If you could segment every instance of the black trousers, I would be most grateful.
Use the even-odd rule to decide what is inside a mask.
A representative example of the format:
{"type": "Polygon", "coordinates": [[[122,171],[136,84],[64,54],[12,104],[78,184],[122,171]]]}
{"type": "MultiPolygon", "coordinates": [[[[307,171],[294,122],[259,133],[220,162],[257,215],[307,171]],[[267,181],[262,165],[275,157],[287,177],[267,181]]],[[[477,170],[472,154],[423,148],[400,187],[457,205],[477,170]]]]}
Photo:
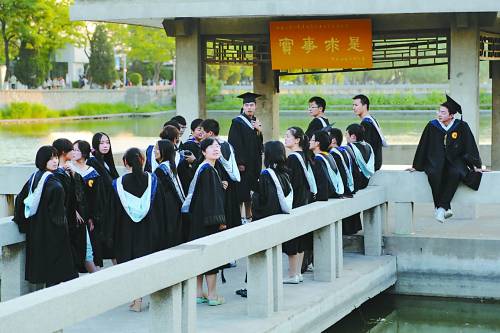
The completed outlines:
{"type": "Polygon", "coordinates": [[[442,174],[428,174],[428,179],[431,187],[434,203],[436,208],[442,207],[446,210],[451,209],[450,203],[455,193],[460,182],[462,177],[458,170],[446,163],[442,174]]]}

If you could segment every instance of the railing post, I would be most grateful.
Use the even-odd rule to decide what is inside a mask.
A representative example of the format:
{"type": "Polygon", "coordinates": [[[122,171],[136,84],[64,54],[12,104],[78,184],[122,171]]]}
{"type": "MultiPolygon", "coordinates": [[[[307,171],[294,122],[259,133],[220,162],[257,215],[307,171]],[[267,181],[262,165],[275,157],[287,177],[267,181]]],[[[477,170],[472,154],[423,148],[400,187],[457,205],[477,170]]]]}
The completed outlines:
{"type": "Polygon", "coordinates": [[[313,241],[314,265],[314,281],[332,282],[336,276],[336,263],[337,259],[335,254],[337,245],[335,230],[335,223],[339,222],[335,222],[322,228],[314,231],[313,241]]]}
{"type": "Polygon", "coordinates": [[[181,333],[182,329],[181,321],[182,315],[182,287],[180,283],[164,289],[163,289],[151,294],[150,309],[150,333],[162,333],[166,332],[181,333]]]}
{"type": "Polygon", "coordinates": [[[182,333],[194,333],[196,330],[196,310],[197,312],[196,303],[196,283],[197,278],[195,277],[182,282],[182,333]]]}
{"type": "Polygon", "coordinates": [[[18,243],[2,247],[1,276],[1,289],[0,291],[1,301],[4,301],[15,298],[28,293],[29,289],[29,285],[25,278],[25,242],[21,243],[18,243]]]}
{"type": "Polygon", "coordinates": [[[404,235],[413,234],[414,230],[413,229],[413,216],[414,206],[413,202],[394,202],[394,234],[404,235]]]}
{"type": "Polygon", "coordinates": [[[247,263],[248,285],[248,301],[247,305],[248,314],[251,316],[267,317],[271,315],[274,309],[273,282],[272,253],[272,249],[268,249],[249,256],[247,263]]]}
{"type": "Polygon", "coordinates": [[[380,205],[375,207],[364,211],[363,217],[364,237],[364,241],[365,255],[372,256],[380,256],[382,253],[382,218],[381,209],[380,205]]]}
{"type": "Polygon", "coordinates": [[[336,275],[337,278],[341,276],[342,275],[343,267],[343,245],[342,224],[342,220],[339,220],[334,223],[335,227],[336,247],[335,251],[336,275]]]}
{"type": "Polygon", "coordinates": [[[283,301],[283,274],[282,251],[282,245],[280,244],[272,248],[273,260],[272,264],[273,268],[273,293],[274,311],[279,311],[282,309],[283,301]]]}

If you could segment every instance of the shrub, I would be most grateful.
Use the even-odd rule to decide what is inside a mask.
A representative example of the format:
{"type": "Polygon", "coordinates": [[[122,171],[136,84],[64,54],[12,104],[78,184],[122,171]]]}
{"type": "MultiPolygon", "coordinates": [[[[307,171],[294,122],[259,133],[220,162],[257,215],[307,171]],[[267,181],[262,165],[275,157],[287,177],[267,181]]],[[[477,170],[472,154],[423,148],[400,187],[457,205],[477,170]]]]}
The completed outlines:
{"type": "Polygon", "coordinates": [[[128,77],[130,82],[135,86],[138,86],[142,85],[142,78],[141,74],[137,73],[131,73],[128,77]]]}

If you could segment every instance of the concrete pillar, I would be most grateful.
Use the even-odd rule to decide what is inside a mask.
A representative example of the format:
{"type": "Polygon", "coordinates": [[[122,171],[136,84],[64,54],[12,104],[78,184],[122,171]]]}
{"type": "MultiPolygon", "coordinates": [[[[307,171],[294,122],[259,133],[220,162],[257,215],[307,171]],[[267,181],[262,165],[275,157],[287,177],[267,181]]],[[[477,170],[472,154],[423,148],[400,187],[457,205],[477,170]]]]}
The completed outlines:
{"type": "Polygon", "coordinates": [[[314,231],[313,235],[314,271],[314,281],[331,282],[335,279],[337,273],[336,270],[336,243],[335,222],[320,229],[314,231]]]}
{"type": "Polygon", "coordinates": [[[276,92],[276,89],[274,81],[274,73],[269,64],[261,64],[253,67],[253,80],[254,92],[262,95],[264,95],[257,100],[257,108],[256,117],[262,122],[263,130],[264,142],[271,140],[276,140],[280,138],[279,127],[279,96],[276,92]]]}
{"type": "Polygon", "coordinates": [[[166,332],[181,333],[182,329],[181,321],[182,315],[182,287],[180,283],[164,289],[151,294],[150,307],[149,311],[150,313],[150,333],[162,333],[166,332]]]}
{"type": "Polygon", "coordinates": [[[341,277],[343,269],[343,245],[342,224],[342,220],[341,220],[334,222],[335,232],[335,247],[336,245],[335,252],[335,258],[336,276],[337,278],[341,277]]]}
{"type": "Polygon", "coordinates": [[[491,170],[500,170],[500,61],[490,61],[490,66],[492,81],[492,134],[491,157],[491,170]]]}
{"type": "Polygon", "coordinates": [[[196,305],[196,290],[197,278],[195,277],[188,280],[182,282],[182,333],[194,333],[196,330],[196,320],[197,316],[196,305]]]}
{"type": "Polygon", "coordinates": [[[2,194],[4,195],[0,195],[0,218],[5,217],[12,216],[14,213],[14,195],[8,194],[2,194]]]}
{"type": "Polygon", "coordinates": [[[413,208],[414,204],[411,202],[394,202],[394,228],[393,233],[400,235],[408,235],[414,233],[413,222],[413,208]]]}
{"type": "Polygon", "coordinates": [[[176,36],[176,108],[176,113],[185,117],[187,121],[188,128],[191,121],[197,118],[206,118],[206,107],[205,103],[206,89],[204,79],[204,68],[202,65],[202,40],[199,33],[199,20],[193,20],[190,24],[190,31],[188,35],[176,36]]]}
{"type": "Polygon", "coordinates": [[[273,282],[273,271],[272,264],[273,258],[272,249],[267,249],[267,250],[256,253],[248,257],[247,264],[247,282],[248,298],[247,307],[248,315],[259,317],[268,317],[273,313],[274,309],[273,282]]]}
{"type": "Polygon", "coordinates": [[[450,62],[450,89],[451,96],[461,104],[463,112],[463,119],[468,123],[477,142],[479,142],[479,33],[478,18],[477,14],[471,13],[457,13],[451,23],[451,39],[450,62]]]}
{"type": "Polygon", "coordinates": [[[274,246],[272,250],[273,260],[272,264],[273,270],[273,302],[274,306],[273,308],[276,312],[281,310],[283,305],[283,274],[282,251],[282,245],[274,246]]]}
{"type": "Polygon", "coordinates": [[[2,259],[0,265],[1,278],[0,291],[0,301],[6,301],[23,295],[29,292],[29,284],[25,279],[25,243],[18,243],[11,245],[5,246],[1,248],[2,259]]]}
{"type": "Polygon", "coordinates": [[[364,211],[363,217],[364,239],[365,255],[370,256],[380,256],[382,253],[382,228],[381,209],[379,205],[374,208],[364,211]]]}

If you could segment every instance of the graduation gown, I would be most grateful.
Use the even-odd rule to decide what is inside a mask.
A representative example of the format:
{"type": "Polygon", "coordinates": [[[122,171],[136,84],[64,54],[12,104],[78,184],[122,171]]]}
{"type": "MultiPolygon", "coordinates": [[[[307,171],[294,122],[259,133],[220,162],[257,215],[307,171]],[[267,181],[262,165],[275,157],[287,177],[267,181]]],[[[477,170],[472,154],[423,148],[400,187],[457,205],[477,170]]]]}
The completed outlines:
{"type": "Polygon", "coordinates": [[[164,240],[161,241],[162,245],[162,248],[169,248],[180,244],[183,242],[182,229],[182,223],[181,208],[185,198],[180,183],[176,175],[171,174],[170,168],[166,169],[165,165],[160,164],[160,165],[154,172],[161,184],[164,191],[166,206],[166,218],[165,223],[166,231],[164,240]],[[177,187],[174,183],[173,175],[177,183],[177,187]]]}
{"type": "Polygon", "coordinates": [[[326,127],[330,125],[328,119],[324,117],[319,117],[315,118],[310,122],[306,131],[305,134],[310,138],[312,137],[313,133],[326,127]]]}
{"type": "Polygon", "coordinates": [[[96,266],[103,267],[103,242],[105,241],[103,225],[105,222],[104,217],[108,208],[104,204],[110,200],[105,198],[105,186],[103,180],[105,179],[92,167],[86,172],[81,174],[84,186],[84,191],[88,208],[85,220],[92,219],[94,227],[92,231],[87,227],[90,238],[93,252],[94,262],[96,266]]]}
{"type": "Polygon", "coordinates": [[[256,131],[251,125],[251,120],[243,114],[232,120],[228,138],[229,143],[233,146],[237,164],[245,166],[245,171],[240,171],[241,181],[236,184],[239,203],[251,201],[250,192],[256,190],[259,177],[262,166],[262,153],[263,141],[262,134],[256,131]]]}
{"type": "Polygon", "coordinates": [[[350,188],[349,183],[349,175],[352,180],[352,174],[348,166],[348,162],[346,162],[346,154],[334,147],[330,152],[335,161],[340,173],[344,187],[344,192],[343,197],[352,197],[353,193],[350,188]]]}
{"type": "Polygon", "coordinates": [[[113,228],[112,240],[108,238],[108,242],[111,240],[116,258],[117,262],[121,263],[147,255],[165,248],[161,241],[165,241],[167,214],[167,202],[165,198],[165,192],[162,187],[155,174],[150,174],[144,173],[139,181],[133,174],[129,173],[121,177],[124,191],[138,198],[142,197],[145,191],[151,191],[150,204],[149,209],[144,217],[139,222],[134,222],[125,209],[118,194],[118,183],[119,179],[113,181],[113,191],[111,212],[113,228]],[[151,175],[151,186],[149,189],[147,179],[147,175],[151,175]]]}
{"type": "Polygon", "coordinates": [[[179,150],[186,150],[191,151],[196,159],[198,160],[201,158],[202,154],[200,143],[195,139],[191,136],[187,141],[183,143],[179,146],[179,150]]]}
{"type": "MultiPolygon", "coordinates": [[[[328,171],[327,167],[324,160],[320,157],[316,156],[313,162],[312,167],[317,186],[316,201],[326,201],[330,198],[338,198],[339,196],[336,192],[334,185],[331,180],[328,171]]],[[[333,158],[330,154],[322,154],[325,158],[334,172],[339,172],[335,162],[333,158]]]]}
{"type": "MultiPolygon", "coordinates": [[[[413,166],[417,171],[423,171],[427,174],[432,191],[436,207],[448,206],[455,192],[459,182],[463,181],[472,188],[477,190],[480,180],[479,176],[474,184],[470,184],[467,180],[473,172],[474,167],[481,168],[482,164],[478,149],[472,133],[468,125],[465,121],[455,119],[453,123],[448,130],[444,129],[437,119],[428,122],[423,132],[414,157],[413,166]]],[[[442,207],[447,209],[450,207],[442,207]]]]}
{"type": "MultiPolygon", "coordinates": [[[[369,161],[372,151],[368,146],[358,142],[355,142],[339,148],[340,150],[346,158],[344,159],[351,171],[354,183],[354,193],[367,187],[369,180],[361,171],[351,145],[355,145],[360,151],[365,162],[369,161]]],[[[351,235],[355,234],[362,229],[360,213],[357,213],[342,220],[342,227],[343,235],[351,235]]]]}
{"type": "Polygon", "coordinates": [[[113,249],[108,246],[108,236],[112,231],[111,216],[109,216],[111,206],[112,206],[111,198],[113,197],[113,188],[112,183],[114,179],[118,178],[118,173],[115,168],[108,169],[105,165],[103,160],[97,158],[93,156],[87,160],[87,165],[93,167],[102,178],[100,180],[102,189],[98,194],[97,200],[101,201],[101,205],[103,207],[101,219],[96,222],[101,226],[102,235],[97,237],[100,243],[99,247],[102,251],[102,259],[111,259],[115,258],[113,251],[113,249]]]}
{"type": "MultiPolygon", "coordinates": [[[[295,155],[292,154],[288,156],[286,163],[287,168],[294,195],[293,200],[293,208],[301,207],[308,204],[311,199],[311,190],[302,166],[301,163],[295,155]]],[[[305,250],[312,250],[313,246],[313,233],[309,233],[304,235],[283,243],[282,247],[282,251],[288,255],[294,255],[302,252],[305,250]]],[[[302,157],[305,162],[307,160],[303,151],[297,151],[302,157]]]]}
{"type": "MultiPolygon", "coordinates": [[[[72,279],[78,276],[73,259],[66,214],[64,205],[65,199],[65,193],[62,184],[53,176],[49,176],[46,180],[41,196],[39,206],[36,214],[26,219],[24,213],[25,206],[23,202],[28,195],[31,182],[31,177],[16,198],[15,203],[14,221],[18,226],[20,232],[26,234],[26,248],[25,279],[33,284],[42,283],[52,285],[72,279]]],[[[43,172],[38,170],[35,174],[33,188],[40,186],[39,182],[43,172]]]]}
{"type": "Polygon", "coordinates": [[[54,175],[60,182],[63,186],[65,193],[65,199],[64,203],[67,219],[74,263],[79,272],[84,273],[88,271],[85,269],[86,239],[87,235],[86,230],[86,224],[78,224],[76,216],[77,210],[84,221],[87,221],[88,209],[86,198],[84,191],[84,186],[82,177],[77,173],[69,173],[59,167],[54,173],[54,175]]]}
{"type": "MultiPolygon", "coordinates": [[[[258,189],[253,193],[252,200],[252,206],[253,220],[254,222],[260,219],[270,216],[284,213],[280,204],[276,186],[270,175],[264,170],[261,174],[258,181],[258,189]]],[[[292,190],[289,177],[287,173],[275,170],[277,178],[285,196],[287,196],[292,190]]]]}
{"type": "Polygon", "coordinates": [[[182,211],[188,215],[190,226],[188,239],[192,240],[207,236],[218,232],[220,225],[225,225],[224,190],[219,175],[215,168],[208,163],[202,163],[197,170],[197,176],[191,185],[185,202],[183,206],[182,211]]]}
{"type": "MultiPolygon", "coordinates": [[[[370,144],[374,152],[375,158],[375,171],[379,170],[382,165],[382,152],[383,142],[381,137],[373,123],[372,119],[368,118],[364,118],[361,122],[361,126],[365,129],[364,135],[365,139],[364,141],[370,144]]],[[[377,121],[372,117],[375,122],[377,121]]]]}
{"type": "Polygon", "coordinates": [[[154,154],[154,145],[149,145],[146,150],[146,158],[144,166],[144,171],[147,172],[152,172],[158,167],[158,163],[156,161],[154,154]]]}
{"type": "MultiPolygon", "coordinates": [[[[216,163],[215,167],[219,174],[222,181],[228,181],[228,186],[225,191],[224,196],[224,204],[225,210],[226,224],[228,229],[234,227],[241,225],[241,216],[240,203],[238,199],[238,194],[237,187],[239,182],[232,179],[228,172],[224,167],[221,161],[219,159],[216,163]]],[[[228,162],[232,157],[232,153],[231,148],[229,143],[224,141],[219,140],[219,144],[221,145],[221,153],[223,158],[228,162]]]]}

